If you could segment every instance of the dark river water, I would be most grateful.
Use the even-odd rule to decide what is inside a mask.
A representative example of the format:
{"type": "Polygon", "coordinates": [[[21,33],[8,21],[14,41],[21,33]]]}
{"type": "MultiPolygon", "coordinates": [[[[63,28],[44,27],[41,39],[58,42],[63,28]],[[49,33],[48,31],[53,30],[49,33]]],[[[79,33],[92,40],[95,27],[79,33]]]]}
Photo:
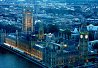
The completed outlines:
{"type": "Polygon", "coordinates": [[[27,60],[22,57],[15,54],[7,50],[0,47],[0,68],[42,68],[37,65],[27,60]]]}

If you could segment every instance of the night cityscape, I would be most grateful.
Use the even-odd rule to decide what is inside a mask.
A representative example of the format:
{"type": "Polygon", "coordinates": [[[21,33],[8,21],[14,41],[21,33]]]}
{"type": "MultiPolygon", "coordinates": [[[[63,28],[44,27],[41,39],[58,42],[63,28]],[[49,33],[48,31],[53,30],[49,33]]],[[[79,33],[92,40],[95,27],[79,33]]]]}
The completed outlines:
{"type": "Polygon", "coordinates": [[[98,68],[98,0],[0,0],[0,68],[98,68]]]}

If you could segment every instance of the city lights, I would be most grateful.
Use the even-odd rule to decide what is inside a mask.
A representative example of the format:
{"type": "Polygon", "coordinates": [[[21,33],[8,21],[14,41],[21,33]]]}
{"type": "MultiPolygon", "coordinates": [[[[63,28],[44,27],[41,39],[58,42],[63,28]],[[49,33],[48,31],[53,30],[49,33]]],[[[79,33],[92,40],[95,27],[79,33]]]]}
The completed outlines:
{"type": "MultiPolygon", "coordinates": [[[[36,68],[90,68],[88,67],[94,68],[98,68],[98,58],[97,59],[98,55],[98,1],[96,0],[0,0],[0,48],[3,48],[7,50],[7,51],[11,51],[13,55],[17,55],[21,56],[20,60],[28,60],[32,62],[30,63],[27,61],[25,61],[31,65],[27,65],[27,68],[33,68],[29,66],[33,65],[36,68]]],[[[11,66],[15,66],[15,68],[17,68],[17,66],[25,66],[23,62],[23,65],[19,65],[19,63],[15,63],[17,65],[8,66],[8,68],[14,68],[11,66]]],[[[11,62],[7,64],[7,60],[4,66],[8,65],[11,63],[15,64],[14,63],[10,58],[10,61],[11,62]]],[[[0,59],[2,59],[1,56],[3,56],[2,53],[0,54],[0,59]]],[[[26,68],[24,67],[18,67],[21,68],[26,68]]],[[[9,55],[12,57],[14,56],[9,55]]],[[[3,58],[7,59],[4,57],[3,57],[3,58]]],[[[3,50],[2,51],[0,50],[2,52],[3,50]]]]}

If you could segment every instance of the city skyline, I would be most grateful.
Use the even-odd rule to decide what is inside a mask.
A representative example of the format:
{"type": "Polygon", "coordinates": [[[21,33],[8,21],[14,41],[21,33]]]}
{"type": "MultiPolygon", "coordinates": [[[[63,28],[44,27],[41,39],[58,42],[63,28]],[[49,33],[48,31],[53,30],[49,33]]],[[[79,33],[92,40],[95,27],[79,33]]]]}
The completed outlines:
{"type": "MultiPolygon", "coordinates": [[[[9,55],[4,56],[6,57],[2,57],[4,53],[2,53],[3,49],[5,52],[12,52],[13,55],[21,56],[20,61],[19,59],[20,62],[24,59],[29,61],[31,62],[30,65],[35,67],[36,68],[36,66],[40,66],[37,68],[85,68],[83,67],[87,68],[91,67],[92,68],[97,68],[98,66],[98,18],[98,3],[95,1],[89,0],[83,1],[85,0],[65,0],[67,1],[61,0],[42,0],[44,1],[39,0],[35,1],[37,0],[31,1],[32,0],[27,0],[24,2],[17,2],[17,0],[10,1],[8,0],[0,2],[0,27],[0,48],[2,49],[0,52],[1,55],[0,56],[1,57],[0,61],[3,58],[6,60],[6,58],[4,58],[9,56],[9,55]]],[[[6,61],[4,66],[1,64],[0,66],[5,67],[6,66],[14,68],[14,67],[17,68],[19,64],[20,67],[20,68],[24,68],[25,64],[20,65],[21,64],[14,61],[11,60],[10,62],[6,61]],[[12,67],[11,65],[12,63],[12,67]]],[[[28,67],[26,68],[30,68],[29,64],[28,67]]],[[[28,63],[27,61],[25,62],[28,63]]],[[[10,55],[12,57],[14,56],[12,56],[10,55]]]]}

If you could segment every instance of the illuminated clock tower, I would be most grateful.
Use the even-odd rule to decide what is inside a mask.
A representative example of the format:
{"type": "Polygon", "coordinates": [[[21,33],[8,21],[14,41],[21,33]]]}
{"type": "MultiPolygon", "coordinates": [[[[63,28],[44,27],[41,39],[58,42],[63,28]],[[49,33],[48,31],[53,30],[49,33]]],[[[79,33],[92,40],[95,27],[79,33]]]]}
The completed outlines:
{"type": "Polygon", "coordinates": [[[79,46],[80,58],[81,59],[82,59],[86,62],[88,62],[88,34],[87,27],[83,25],[80,31],[80,35],[79,46]]]}

